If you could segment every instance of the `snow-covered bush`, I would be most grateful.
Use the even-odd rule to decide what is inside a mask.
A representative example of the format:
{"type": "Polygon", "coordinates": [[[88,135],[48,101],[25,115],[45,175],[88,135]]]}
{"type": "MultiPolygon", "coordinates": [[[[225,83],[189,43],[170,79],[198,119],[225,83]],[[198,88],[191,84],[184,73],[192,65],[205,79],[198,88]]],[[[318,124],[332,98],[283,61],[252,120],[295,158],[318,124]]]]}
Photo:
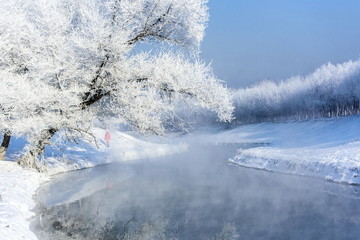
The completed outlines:
{"type": "Polygon", "coordinates": [[[26,137],[30,143],[29,153],[23,159],[35,159],[56,132],[63,134],[69,139],[79,137],[93,127],[95,121],[102,119],[105,113],[141,132],[149,132],[160,134],[166,132],[165,125],[178,123],[176,109],[185,105],[199,107],[215,112],[221,121],[231,121],[233,107],[227,90],[213,74],[211,68],[198,59],[199,48],[208,18],[206,0],[84,0],[80,1],[68,0],[59,0],[9,1],[1,0],[2,8],[0,16],[0,88],[3,92],[0,96],[0,131],[26,137]],[[164,42],[169,46],[177,46],[177,53],[170,47],[168,51],[159,54],[137,53],[133,50],[138,42],[164,42]],[[188,54],[181,53],[183,48],[188,54]]]}
{"type": "Polygon", "coordinates": [[[329,63],[320,67],[313,73],[304,77],[298,76],[279,83],[275,83],[270,81],[265,81],[254,87],[236,90],[233,94],[233,98],[235,109],[235,116],[238,122],[252,122],[292,118],[297,118],[304,119],[325,116],[329,117],[349,115],[360,112],[360,60],[346,62],[342,64],[334,65],[329,63]]]}

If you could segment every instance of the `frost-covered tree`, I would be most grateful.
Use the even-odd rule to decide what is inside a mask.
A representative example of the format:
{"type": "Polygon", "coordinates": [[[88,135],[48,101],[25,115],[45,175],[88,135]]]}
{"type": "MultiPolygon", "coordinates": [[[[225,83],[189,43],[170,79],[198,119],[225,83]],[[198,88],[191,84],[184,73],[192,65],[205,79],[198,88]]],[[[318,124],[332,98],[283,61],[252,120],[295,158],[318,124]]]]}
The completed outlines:
{"type": "Polygon", "coordinates": [[[244,123],[290,119],[305,119],[319,117],[333,117],[350,115],[360,113],[360,60],[356,60],[334,65],[330,63],[321,66],[312,73],[305,76],[296,76],[277,83],[267,80],[253,87],[244,89],[240,89],[234,92],[233,96],[235,108],[235,114],[237,121],[244,123]]]}
{"type": "Polygon", "coordinates": [[[11,134],[26,137],[29,141],[28,151],[19,163],[26,165],[34,165],[36,159],[55,134],[66,136],[70,139],[87,132],[93,127],[94,122],[108,112],[114,117],[141,132],[164,133],[164,123],[176,123],[177,108],[184,105],[198,106],[215,112],[221,121],[230,121],[233,108],[227,90],[213,74],[211,68],[198,59],[199,48],[208,18],[206,0],[73,0],[34,0],[30,1],[14,0],[10,1],[0,0],[2,8],[0,16],[0,88],[3,92],[0,96],[0,129],[8,138],[11,134]],[[132,50],[140,42],[165,42],[169,50],[156,54],[148,52],[137,53],[132,50]]]}

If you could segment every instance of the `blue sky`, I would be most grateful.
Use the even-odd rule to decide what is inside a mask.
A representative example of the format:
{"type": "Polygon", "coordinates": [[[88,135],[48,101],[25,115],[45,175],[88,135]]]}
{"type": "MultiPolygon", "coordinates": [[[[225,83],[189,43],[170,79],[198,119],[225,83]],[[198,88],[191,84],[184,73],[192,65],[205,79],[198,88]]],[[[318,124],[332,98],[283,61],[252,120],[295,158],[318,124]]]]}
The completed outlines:
{"type": "Polygon", "coordinates": [[[211,62],[215,73],[219,78],[225,80],[229,87],[237,88],[250,86],[264,79],[271,79],[276,81],[296,75],[303,75],[311,72],[321,65],[328,62],[339,63],[360,58],[360,0],[354,0],[220,0],[209,0],[210,20],[202,47],[202,56],[206,61],[211,62]]]}

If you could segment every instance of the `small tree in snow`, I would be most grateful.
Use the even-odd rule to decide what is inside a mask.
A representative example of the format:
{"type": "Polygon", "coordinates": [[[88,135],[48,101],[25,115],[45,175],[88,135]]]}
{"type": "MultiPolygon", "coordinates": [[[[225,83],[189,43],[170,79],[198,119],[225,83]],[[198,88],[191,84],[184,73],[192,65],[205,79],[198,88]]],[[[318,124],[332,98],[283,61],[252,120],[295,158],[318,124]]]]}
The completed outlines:
{"type": "Polygon", "coordinates": [[[52,137],[57,133],[72,137],[80,133],[88,132],[104,111],[109,112],[119,120],[128,124],[140,132],[164,133],[164,124],[167,120],[176,118],[176,108],[185,103],[191,106],[195,105],[216,112],[221,121],[230,121],[233,108],[227,90],[213,75],[210,67],[199,61],[197,55],[208,18],[206,0],[80,0],[41,0],[25,1],[15,0],[9,1],[1,0],[2,8],[0,16],[0,88],[3,92],[0,96],[0,129],[8,136],[12,134],[25,136],[29,141],[28,151],[20,162],[24,165],[36,166],[35,160],[52,137]],[[188,50],[190,54],[172,51],[157,54],[141,53],[137,54],[132,51],[138,42],[162,42],[188,50]]]}

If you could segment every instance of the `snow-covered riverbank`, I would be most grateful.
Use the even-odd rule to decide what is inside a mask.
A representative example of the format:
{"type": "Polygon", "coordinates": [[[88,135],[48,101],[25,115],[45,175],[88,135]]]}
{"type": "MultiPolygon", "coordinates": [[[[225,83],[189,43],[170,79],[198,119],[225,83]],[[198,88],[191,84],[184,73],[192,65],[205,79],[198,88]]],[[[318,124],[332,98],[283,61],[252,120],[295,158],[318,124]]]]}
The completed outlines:
{"type": "Polygon", "coordinates": [[[35,203],[33,197],[37,188],[43,183],[49,180],[49,174],[39,173],[33,170],[26,170],[22,168],[15,162],[1,161],[0,164],[0,240],[16,240],[21,239],[32,240],[36,240],[37,238],[33,232],[29,229],[29,221],[34,214],[31,210],[35,207],[35,203]]]}
{"type": "Polygon", "coordinates": [[[355,115],[350,117],[334,118],[327,118],[304,121],[293,121],[277,123],[267,123],[242,126],[231,131],[220,134],[216,137],[229,142],[258,143],[258,147],[246,148],[239,148],[237,154],[229,161],[241,166],[267,170],[277,172],[317,177],[337,182],[352,184],[360,184],[360,115],[355,115]]]}

